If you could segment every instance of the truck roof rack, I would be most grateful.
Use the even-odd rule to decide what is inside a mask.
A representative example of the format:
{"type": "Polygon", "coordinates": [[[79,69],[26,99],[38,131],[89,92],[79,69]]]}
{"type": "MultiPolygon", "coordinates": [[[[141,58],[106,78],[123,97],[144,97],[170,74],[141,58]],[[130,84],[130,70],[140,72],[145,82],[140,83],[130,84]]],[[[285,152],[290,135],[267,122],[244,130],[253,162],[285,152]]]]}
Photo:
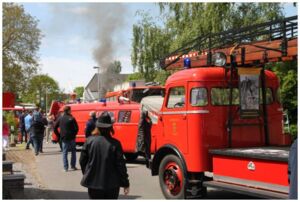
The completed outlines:
{"type": "Polygon", "coordinates": [[[217,33],[211,33],[197,37],[166,56],[160,60],[160,65],[162,69],[175,69],[182,68],[183,60],[188,57],[191,59],[191,67],[199,67],[212,66],[212,54],[218,52],[223,52],[227,57],[226,64],[230,64],[230,55],[234,49],[237,65],[257,64],[263,61],[266,54],[268,61],[293,60],[297,55],[297,49],[298,25],[297,16],[294,16],[286,18],[253,25],[237,29],[233,29],[217,33]]]}

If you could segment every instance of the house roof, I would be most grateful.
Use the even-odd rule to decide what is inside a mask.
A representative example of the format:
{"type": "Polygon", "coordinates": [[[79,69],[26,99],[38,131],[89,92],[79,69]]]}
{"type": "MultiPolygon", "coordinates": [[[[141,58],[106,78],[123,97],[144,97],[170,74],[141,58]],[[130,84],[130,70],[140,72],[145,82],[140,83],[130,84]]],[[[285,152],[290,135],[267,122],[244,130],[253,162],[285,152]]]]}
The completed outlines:
{"type": "MultiPolygon", "coordinates": [[[[98,73],[95,73],[92,78],[87,85],[86,88],[90,89],[91,92],[97,92],[98,90],[98,73]]],[[[113,78],[115,85],[123,83],[130,74],[114,74],[114,80],[113,78]]],[[[106,76],[103,74],[99,74],[100,78],[100,82],[101,80],[101,77],[106,76]]],[[[100,83],[101,86],[101,81],[100,83]]]]}

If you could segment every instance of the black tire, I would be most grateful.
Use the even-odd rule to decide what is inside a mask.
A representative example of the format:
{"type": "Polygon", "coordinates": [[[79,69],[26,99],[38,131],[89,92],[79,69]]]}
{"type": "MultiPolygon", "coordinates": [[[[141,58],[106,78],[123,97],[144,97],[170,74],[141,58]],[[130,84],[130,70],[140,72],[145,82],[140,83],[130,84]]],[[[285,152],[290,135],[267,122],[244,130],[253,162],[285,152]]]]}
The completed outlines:
{"type": "Polygon", "coordinates": [[[136,160],[139,154],[137,153],[126,153],[124,154],[127,161],[132,161],[136,160]]]}
{"type": "Polygon", "coordinates": [[[183,165],[181,161],[177,156],[173,155],[168,155],[163,158],[163,159],[160,164],[159,169],[159,179],[160,185],[162,192],[166,199],[184,199],[185,197],[185,189],[186,183],[185,185],[186,180],[184,176],[185,171],[183,167],[183,165]]]}

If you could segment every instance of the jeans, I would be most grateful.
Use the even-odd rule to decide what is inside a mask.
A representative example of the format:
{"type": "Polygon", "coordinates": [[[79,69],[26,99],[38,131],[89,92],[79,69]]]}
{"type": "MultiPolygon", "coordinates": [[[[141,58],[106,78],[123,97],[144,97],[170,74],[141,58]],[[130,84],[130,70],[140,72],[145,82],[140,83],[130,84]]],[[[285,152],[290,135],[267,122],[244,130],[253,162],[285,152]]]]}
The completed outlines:
{"type": "Polygon", "coordinates": [[[35,154],[38,155],[41,150],[43,138],[43,135],[41,134],[36,134],[32,137],[34,149],[35,150],[35,154]]]}
{"type": "Polygon", "coordinates": [[[51,141],[51,136],[53,132],[53,128],[48,126],[47,126],[45,131],[46,135],[45,133],[46,139],[47,144],[49,142],[49,138],[51,141]]]}
{"type": "Polygon", "coordinates": [[[71,168],[75,168],[76,164],[76,144],[75,140],[68,140],[70,141],[63,140],[62,143],[63,161],[63,165],[65,170],[68,170],[69,165],[68,162],[68,151],[71,151],[71,168]]]}
{"type": "Polygon", "coordinates": [[[25,139],[26,144],[27,142],[27,134],[26,130],[21,128],[20,130],[21,134],[21,145],[23,142],[23,136],[25,139]]]}
{"type": "Polygon", "coordinates": [[[32,137],[32,133],[29,129],[27,132],[27,134],[29,138],[28,139],[30,140],[27,141],[26,148],[28,148],[28,150],[31,143],[34,148],[34,145],[32,137]]]}

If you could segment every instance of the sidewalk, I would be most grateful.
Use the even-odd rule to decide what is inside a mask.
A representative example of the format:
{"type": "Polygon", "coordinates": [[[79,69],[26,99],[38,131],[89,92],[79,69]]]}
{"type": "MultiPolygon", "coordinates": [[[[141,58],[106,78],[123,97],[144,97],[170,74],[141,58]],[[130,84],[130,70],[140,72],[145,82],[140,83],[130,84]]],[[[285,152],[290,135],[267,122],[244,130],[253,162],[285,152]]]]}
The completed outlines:
{"type": "Polygon", "coordinates": [[[53,198],[49,194],[45,189],[45,185],[42,181],[38,173],[36,164],[36,160],[33,152],[31,149],[27,150],[25,150],[25,143],[21,144],[17,144],[16,147],[10,147],[8,151],[6,153],[6,160],[9,160],[14,162],[13,167],[14,172],[17,173],[21,173],[25,174],[26,177],[24,183],[24,194],[20,195],[15,193],[11,196],[13,200],[14,199],[49,199],[53,198]]]}
{"type": "MultiPolygon", "coordinates": [[[[12,196],[15,199],[88,199],[87,190],[79,184],[82,176],[81,170],[65,172],[63,171],[62,160],[62,156],[58,145],[50,143],[48,144],[44,143],[44,153],[41,153],[37,156],[34,155],[33,149],[25,150],[25,143],[21,144],[17,144],[16,147],[10,147],[6,154],[7,160],[10,160],[14,162],[13,168],[15,171],[24,173],[26,176],[23,196],[18,195],[12,196]]],[[[77,164],[81,153],[77,150],[77,164]]],[[[78,169],[81,166],[76,165],[78,169]]]]}

